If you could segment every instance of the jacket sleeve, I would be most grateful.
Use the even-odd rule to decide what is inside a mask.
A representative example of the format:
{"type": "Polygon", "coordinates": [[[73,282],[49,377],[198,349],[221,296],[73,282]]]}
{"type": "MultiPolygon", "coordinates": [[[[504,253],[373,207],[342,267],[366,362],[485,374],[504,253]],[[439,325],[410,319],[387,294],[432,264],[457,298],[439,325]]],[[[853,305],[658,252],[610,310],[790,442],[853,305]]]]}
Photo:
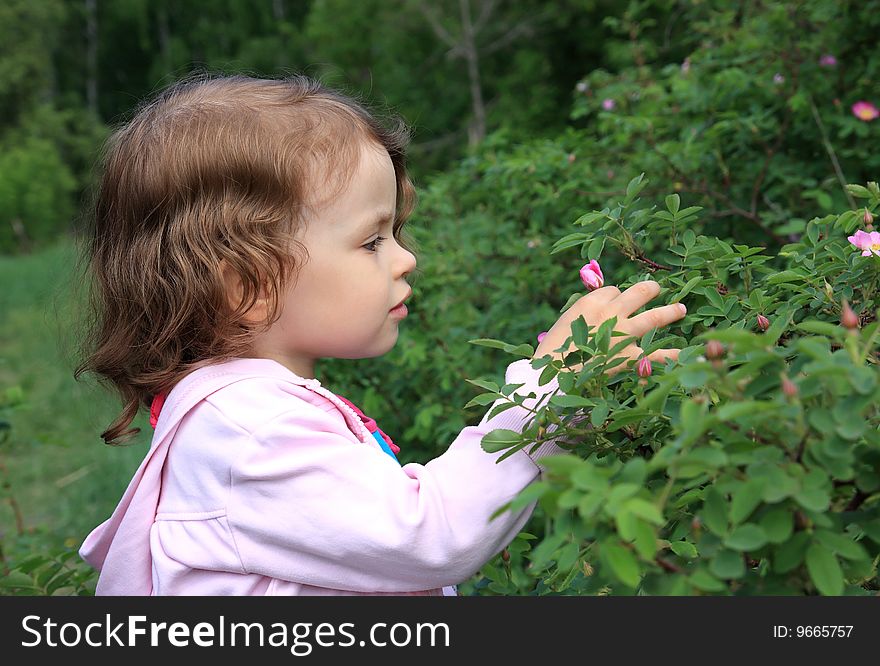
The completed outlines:
{"type": "MultiPolygon", "coordinates": [[[[364,592],[409,592],[456,584],[470,577],[520,531],[532,513],[535,502],[515,512],[505,511],[490,522],[491,513],[513,498],[540,474],[537,459],[563,451],[551,440],[530,456],[524,449],[498,463],[499,454],[487,454],[481,447],[482,436],[498,427],[522,431],[534,414],[520,407],[511,408],[475,426],[465,427],[442,455],[424,464],[410,463],[402,467],[380,450],[355,441],[342,420],[301,399],[296,406],[255,431],[233,465],[227,514],[242,566],[248,572],[316,586],[364,592]]],[[[525,396],[534,391],[538,396],[524,402],[529,407],[559,388],[555,378],[542,387],[536,383],[540,372],[531,368],[528,358],[509,364],[505,377],[507,383],[525,383],[516,392],[525,396]]]]}

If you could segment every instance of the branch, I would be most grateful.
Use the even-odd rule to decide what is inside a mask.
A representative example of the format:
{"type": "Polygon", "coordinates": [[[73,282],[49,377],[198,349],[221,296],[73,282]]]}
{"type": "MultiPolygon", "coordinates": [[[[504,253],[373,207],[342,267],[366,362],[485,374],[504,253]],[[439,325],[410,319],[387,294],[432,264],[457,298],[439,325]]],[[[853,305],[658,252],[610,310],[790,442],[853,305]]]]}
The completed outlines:
{"type": "Polygon", "coordinates": [[[446,30],[434,14],[432,9],[424,1],[420,1],[416,3],[418,8],[428,21],[438,38],[445,43],[452,49],[456,49],[460,44],[446,30]]]}

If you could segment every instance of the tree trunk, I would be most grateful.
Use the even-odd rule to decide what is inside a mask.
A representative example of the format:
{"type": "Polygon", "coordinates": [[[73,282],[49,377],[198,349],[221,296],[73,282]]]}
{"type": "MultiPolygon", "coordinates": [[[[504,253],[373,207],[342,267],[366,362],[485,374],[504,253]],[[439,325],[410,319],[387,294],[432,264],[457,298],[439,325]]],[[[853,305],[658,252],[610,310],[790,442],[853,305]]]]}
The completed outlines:
{"type": "Polygon", "coordinates": [[[97,0],[85,0],[86,14],[86,63],[87,73],[86,92],[87,106],[93,114],[98,115],[98,67],[97,56],[98,46],[97,13],[97,0]]]}
{"type": "Polygon", "coordinates": [[[486,113],[482,95],[479,67],[479,56],[475,39],[475,32],[471,20],[469,0],[459,0],[462,25],[462,41],[461,46],[467,65],[472,104],[473,118],[468,128],[469,146],[474,147],[484,139],[486,131],[486,113]]]}

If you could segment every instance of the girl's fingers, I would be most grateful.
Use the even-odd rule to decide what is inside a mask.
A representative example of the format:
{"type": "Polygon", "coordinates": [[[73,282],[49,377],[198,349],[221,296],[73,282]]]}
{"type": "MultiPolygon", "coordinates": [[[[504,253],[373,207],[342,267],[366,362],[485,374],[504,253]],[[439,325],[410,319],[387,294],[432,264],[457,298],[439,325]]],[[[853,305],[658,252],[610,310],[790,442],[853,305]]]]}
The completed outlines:
{"type": "Polygon", "coordinates": [[[651,362],[665,363],[667,359],[677,360],[681,349],[672,348],[670,349],[660,349],[654,352],[647,357],[651,362]]]}
{"type": "Polygon", "coordinates": [[[680,303],[676,303],[654,308],[628,319],[624,326],[627,333],[640,336],[643,335],[653,328],[658,328],[667,326],[683,318],[687,314],[682,309],[680,303]]]}
{"type": "Polygon", "coordinates": [[[614,299],[610,304],[618,314],[618,320],[627,317],[653,299],[658,296],[661,288],[657,282],[652,280],[647,280],[635,284],[631,286],[614,299]]]}
{"type": "Polygon", "coordinates": [[[595,290],[587,294],[585,298],[589,299],[591,305],[604,305],[619,297],[621,293],[619,288],[612,285],[608,285],[595,290]]]}

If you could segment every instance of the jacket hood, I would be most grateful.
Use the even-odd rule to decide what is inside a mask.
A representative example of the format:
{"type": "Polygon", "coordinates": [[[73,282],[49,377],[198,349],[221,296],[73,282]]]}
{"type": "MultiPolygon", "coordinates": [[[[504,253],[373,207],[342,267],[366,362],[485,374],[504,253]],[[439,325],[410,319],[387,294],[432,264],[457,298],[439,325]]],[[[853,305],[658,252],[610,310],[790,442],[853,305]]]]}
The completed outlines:
{"type": "Polygon", "coordinates": [[[218,390],[245,379],[276,377],[307,388],[331,401],[341,412],[350,430],[363,442],[378,445],[355,412],[336,395],[322,387],[318,380],[302,378],[275,361],[267,359],[237,359],[220,364],[201,368],[187,375],[169,392],[157,421],[150,448],[110,518],[94,529],[86,538],[79,551],[81,558],[100,572],[96,595],[151,595],[153,588],[150,536],[159,503],[162,473],[170,444],[184,416],[201,401],[218,390]],[[119,584],[124,580],[124,590],[119,584]]]}

